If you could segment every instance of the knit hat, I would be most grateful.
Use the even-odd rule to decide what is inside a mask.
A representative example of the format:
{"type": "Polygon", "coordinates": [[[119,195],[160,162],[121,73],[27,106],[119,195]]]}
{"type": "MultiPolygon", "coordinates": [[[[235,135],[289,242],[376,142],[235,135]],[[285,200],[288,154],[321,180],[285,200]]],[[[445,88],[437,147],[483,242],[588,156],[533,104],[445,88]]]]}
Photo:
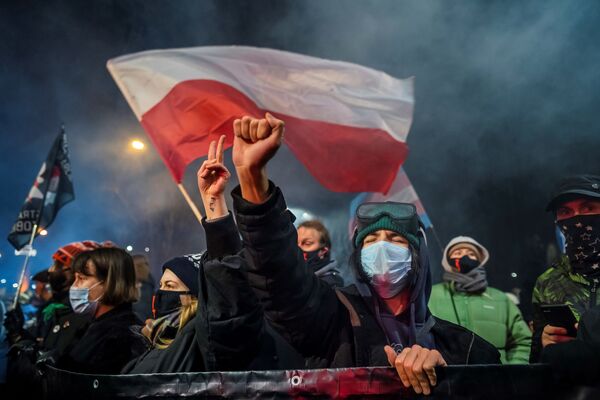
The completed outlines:
{"type": "Polygon", "coordinates": [[[199,270],[201,263],[202,253],[197,254],[190,254],[173,258],[164,263],[162,267],[163,274],[166,268],[170,270],[188,287],[191,294],[197,297],[199,293],[198,276],[199,270]]]}
{"type": "Polygon", "coordinates": [[[453,270],[452,266],[448,263],[448,255],[454,250],[458,248],[467,248],[472,250],[478,255],[478,259],[480,262],[480,266],[484,266],[488,262],[489,258],[489,253],[487,249],[473,238],[465,236],[457,236],[450,241],[446,247],[444,251],[441,263],[445,271],[452,272],[453,270]]]}
{"type": "Polygon", "coordinates": [[[358,226],[355,241],[355,246],[358,247],[362,244],[363,239],[369,234],[379,230],[389,230],[398,233],[407,239],[412,246],[417,249],[419,248],[419,241],[417,237],[417,232],[409,232],[406,226],[398,223],[390,217],[384,214],[381,218],[370,224],[362,227],[358,226]]]}

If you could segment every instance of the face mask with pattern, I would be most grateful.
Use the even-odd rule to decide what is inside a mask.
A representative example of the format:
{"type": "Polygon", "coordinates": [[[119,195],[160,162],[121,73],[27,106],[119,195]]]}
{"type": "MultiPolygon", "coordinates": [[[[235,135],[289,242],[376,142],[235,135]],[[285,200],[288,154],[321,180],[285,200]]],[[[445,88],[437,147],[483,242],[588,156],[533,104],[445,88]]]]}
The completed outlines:
{"type": "Polygon", "coordinates": [[[559,228],[565,237],[566,245],[566,254],[574,272],[586,275],[591,275],[600,274],[600,215],[580,215],[556,222],[559,228]]]}

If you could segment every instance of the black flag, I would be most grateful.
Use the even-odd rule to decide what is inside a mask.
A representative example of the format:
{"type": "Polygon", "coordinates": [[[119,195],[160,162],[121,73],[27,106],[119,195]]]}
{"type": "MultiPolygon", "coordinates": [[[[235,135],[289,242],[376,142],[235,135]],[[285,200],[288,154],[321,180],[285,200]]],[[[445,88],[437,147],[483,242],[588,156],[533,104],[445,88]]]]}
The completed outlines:
{"type": "Polygon", "coordinates": [[[30,239],[34,225],[38,225],[38,232],[50,226],[60,208],[74,199],[74,194],[66,135],[63,128],[54,142],[46,160],[42,166],[19,214],[18,218],[8,236],[8,241],[18,250],[25,246],[30,239]]]}

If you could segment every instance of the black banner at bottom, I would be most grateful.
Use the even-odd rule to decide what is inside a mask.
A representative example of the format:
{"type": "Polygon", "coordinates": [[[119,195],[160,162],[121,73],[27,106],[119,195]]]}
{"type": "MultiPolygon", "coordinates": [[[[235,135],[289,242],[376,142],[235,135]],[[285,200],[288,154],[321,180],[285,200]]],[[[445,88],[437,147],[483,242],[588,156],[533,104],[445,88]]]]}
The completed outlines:
{"type": "MultiPolygon", "coordinates": [[[[201,373],[126,375],[89,375],[70,372],[49,367],[45,370],[44,377],[46,398],[51,399],[79,398],[88,400],[103,399],[189,399],[196,398],[209,399],[218,398],[241,399],[407,399],[425,398],[403,387],[394,370],[390,368],[359,368],[280,371],[211,372],[201,373]]],[[[522,399],[567,400],[600,399],[600,387],[590,387],[570,385],[555,379],[549,367],[544,365],[507,366],[453,366],[438,369],[439,382],[428,399],[460,399],[471,400],[522,399]]]]}

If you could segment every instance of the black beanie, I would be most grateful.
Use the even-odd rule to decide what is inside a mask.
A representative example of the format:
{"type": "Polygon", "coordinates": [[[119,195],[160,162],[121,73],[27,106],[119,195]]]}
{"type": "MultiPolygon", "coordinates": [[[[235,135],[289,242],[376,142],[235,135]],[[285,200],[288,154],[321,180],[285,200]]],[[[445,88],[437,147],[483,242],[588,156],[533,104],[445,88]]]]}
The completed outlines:
{"type": "Polygon", "coordinates": [[[173,258],[164,263],[162,267],[163,274],[166,267],[170,270],[189,288],[190,292],[193,296],[198,297],[199,290],[198,281],[198,275],[201,262],[202,253],[197,254],[190,254],[173,258]]]}

